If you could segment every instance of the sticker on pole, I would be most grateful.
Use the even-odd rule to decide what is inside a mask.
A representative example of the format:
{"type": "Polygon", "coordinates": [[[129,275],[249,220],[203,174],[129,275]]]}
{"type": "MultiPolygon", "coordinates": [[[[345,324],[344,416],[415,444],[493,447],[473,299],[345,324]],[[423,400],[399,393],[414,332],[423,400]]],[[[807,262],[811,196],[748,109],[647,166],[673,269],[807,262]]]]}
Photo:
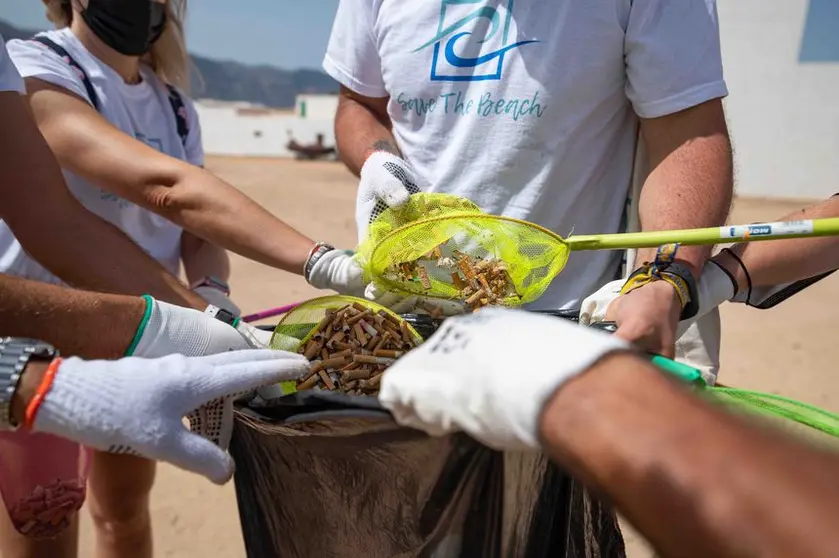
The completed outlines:
{"type": "Polygon", "coordinates": [[[795,236],[812,234],[813,230],[813,220],[799,220],[797,221],[767,223],[759,223],[748,225],[720,227],[720,236],[724,238],[735,239],[749,239],[750,237],[773,236],[795,236]]]}

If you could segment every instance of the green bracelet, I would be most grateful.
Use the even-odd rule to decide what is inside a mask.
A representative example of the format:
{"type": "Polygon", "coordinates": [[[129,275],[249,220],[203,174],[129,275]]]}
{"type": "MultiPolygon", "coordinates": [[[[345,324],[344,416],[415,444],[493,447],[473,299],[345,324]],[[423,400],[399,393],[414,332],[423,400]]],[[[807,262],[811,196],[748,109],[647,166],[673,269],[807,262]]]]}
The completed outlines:
{"type": "Polygon", "coordinates": [[[143,298],[146,304],[143,317],[125,354],[126,357],[132,356],[137,347],[138,344],[144,333],[150,319],[154,303],[154,299],[150,295],[146,294],[140,298],[143,298]]]}

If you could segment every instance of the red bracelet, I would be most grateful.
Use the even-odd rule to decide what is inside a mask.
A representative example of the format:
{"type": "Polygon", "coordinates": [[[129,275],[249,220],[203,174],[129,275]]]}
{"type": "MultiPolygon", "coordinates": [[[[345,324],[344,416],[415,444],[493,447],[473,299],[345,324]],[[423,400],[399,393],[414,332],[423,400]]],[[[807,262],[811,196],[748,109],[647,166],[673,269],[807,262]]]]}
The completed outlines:
{"type": "Polygon", "coordinates": [[[34,396],[26,408],[23,426],[24,430],[31,430],[34,424],[40,406],[52,387],[56,374],[63,359],[59,357],[54,359],[49,365],[40,383],[37,388],[34,396]]]}

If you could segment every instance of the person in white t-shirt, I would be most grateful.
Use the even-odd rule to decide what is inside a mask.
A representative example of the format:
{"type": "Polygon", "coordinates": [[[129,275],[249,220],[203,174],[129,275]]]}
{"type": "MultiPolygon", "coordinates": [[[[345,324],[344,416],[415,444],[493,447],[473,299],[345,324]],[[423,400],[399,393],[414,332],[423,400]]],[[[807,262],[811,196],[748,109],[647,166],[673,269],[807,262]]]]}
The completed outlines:
{"type": "MultiPolygon", "coordinates": [[[[200,128],[194,106],[178,86],[186,81],[188,64],[181,25],[185,3],[142,0],[45,0],[48,16],[60,28],[24,41],[9,41],[9,55],[24,79],[31,109],[41,133],[60,162],[69,191],[87,210],[123,232],[174,277],[182,264],[194,292],[215,305],[238,311],[227,296],[228,259],[223,247],[274,267],[303,274],[312,285],[346,293],[363,292],[361,270],[347,254],[324,243],[316,243],[279,220],[231,186],[200,167],[203,162],[200,128]]],[[[99,556],[150,556],[152,546],[148,500],[156,469],[150,460],[95,453],[89,502],[97,532],[99,556]]],[[[21,216],[40,223],[41,251],[36,261],[13,233],[14,219],[0,223],[0,272],[42,281],[89,288],[80,270],[54,264],[61,259],[50,252],[96,248],[98,242],[71,230],[62,234],[43,221],[35,203],[21,216]]],[[[142,295],[140,279],[120,280],[124,275],[106,272],[91,280],[99,290],[142,295]]],[[[123,254],[103,253],[101,267],[143,269],[133,261],[137,254],[127,250],[123,254]]],[[[74,555],[74,548],[43,550],[33,542],[34,554],[74,555]]],[[[206,304],[191,298],[189,303],[203,310],[206,304]]]]}
{"type": "MultiPolygon", "coordinates": [[[[715,0],[611,0],[605,1],[571,0],[557,4],[531,0],[472,1],[438,0],[411,4],[373,0],[340,0],[323,68],[342,85],[335,127],[338,151],[349,168],[361,177],[356,219],[362,235],[369,217],[384,206],[402,204],[413,191],[446,192],[469,198],[487,212],[532,221],[562,235],[618,232],[627,227],[646,230],[715,226],[726,222],[733,190],[732,155],[722,103],[728,92],[723,78],[715,0]],[[631,184],[639,195],[629,196],[631,184]]],[[[619,335],[665,355],[691,360],[699,353],[707,375],[716,374],[719,316],[712,312],[702,320],[708,326],[692,328],[680,350],[673,348],[678,320],[689,317],[697,302],[676,291],[696,291],[696,281],[711,249],[681,246],[673,272],[680,280],[669,282],[655,280],[623,296],[617,317],[619,335]]],[[[577,309],[585,297],[620,276],[621,254],[613,252],[574,252],[562,273],[533,307],[539,309],[577,309]]],[[[655,259],[655,249],[629,253],[626,274],[655,259]]]]}
{"type": "MultiPolygon", "coordinates": [[[[237,308],[229,301],[227,249],[270,266],[303,275],[314,286],[350,294],[363,293],[361,270],[348,254],[325,243],[317,243],[288,226],[232,186],[202,168],[203,156],[200,125],[193,103],[179,86],[188,83],[188,61],[181,22],[186,4],[180,0],[166,1],[45,0],[48,16],[59,29],[36,35],[32,40],[13,40],[8,42],[9,55],[25,80],[31,106],[41,131],[61,163],[69,189],[86,208],[121,230],[173,275],[178,275],[182,264],[191,287],[207,301],[237,312],[237,308]]],[[[0,222],[0,271],[53,283],[66,282],[44,258],[31,258],[5,222],[0,222]]],[[[123,284],[87,284],[75,275],[71,285],[122,292],[123,284]]],[[[62,241],[52,241],[54,251],[62,250],[62,241]]],[[[126,283],[138,281],[119,273],[126,283]]]]}

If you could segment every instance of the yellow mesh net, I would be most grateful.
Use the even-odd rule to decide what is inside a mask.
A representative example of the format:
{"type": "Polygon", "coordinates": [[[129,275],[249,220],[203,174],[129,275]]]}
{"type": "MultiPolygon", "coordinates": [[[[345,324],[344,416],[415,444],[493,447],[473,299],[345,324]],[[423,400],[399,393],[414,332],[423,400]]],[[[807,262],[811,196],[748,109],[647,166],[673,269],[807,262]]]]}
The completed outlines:
{"type": "Polygon", "coordinates": [[[559,236],[535,224],[485,213],[470,201],[452,195],[419,193],[412,196],[404,207],[386,210],[371,223],[367,238],[358,248],[358,256],[369,280],[374,280],[395,292],[441,298],[463,299],[476,306],[491,304],[514,306],[534,301],[542,295],[567,262],[569,251],[559,236]]]}
{"type": "MultiPolygon", "coordinates": [[[[315,334],[325,334],[323,326],[338,311],[348,306],[362,312],[366,310],[372,315],[367,327],[377,327],[376,316],[387,317],[388,323],[385,327],[391,331],[395,331],[411,339],[400,346],[400,350],[408,350],[422,342],[420,334],[403,319],[385,307],[368,300],[347,296],[334,295],[312,299],[298,306],[286,314],[276,326],[270,344],[271,349],[301,352],[315,334]]],[[[281,383],[283,394],[294,393],[298,388],[296,380],[281,383]]],[[[352,352],[363,353],[372,351],[361,351],[365,346],[349,340],[352,335],[348,335],[347,347],[358,345],[357,349],[353,348],[352,352]]],[[[319,351],[316,355],[305,355],[312,360],[321,356],[319,351]]],[[[373,341],[372,336],[368,336],[365,340],[373,341]]],[[[328,347],[322,347],[325,351],[328,347]]]]}

